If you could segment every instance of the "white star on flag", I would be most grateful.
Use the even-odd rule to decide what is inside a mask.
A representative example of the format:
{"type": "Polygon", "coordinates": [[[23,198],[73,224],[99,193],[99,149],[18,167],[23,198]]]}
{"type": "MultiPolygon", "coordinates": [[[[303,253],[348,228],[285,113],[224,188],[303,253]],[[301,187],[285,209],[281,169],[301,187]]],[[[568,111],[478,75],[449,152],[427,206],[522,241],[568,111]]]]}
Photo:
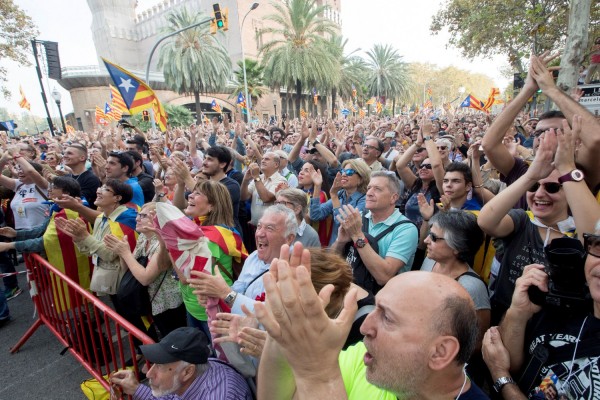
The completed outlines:
{"type": "Polygon", "coordinates": [[[131,79],[124,79],[121,77],[120,76],[121,82],[121,84],[117,86],[122,87],[128,92],[129,89],[134,87],[135,86],[131,84],[131,79]]]}

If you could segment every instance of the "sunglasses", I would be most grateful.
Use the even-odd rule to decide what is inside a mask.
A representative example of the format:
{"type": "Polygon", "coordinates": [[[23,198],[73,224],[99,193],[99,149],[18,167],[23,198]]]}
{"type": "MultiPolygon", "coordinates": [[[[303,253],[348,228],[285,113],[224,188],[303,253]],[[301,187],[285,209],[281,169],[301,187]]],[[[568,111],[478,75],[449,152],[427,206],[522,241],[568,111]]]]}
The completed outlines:
{"type": "Polygon", "coordinates": [[[347,176],[349,177],[355,175],[353,174],[358,174],[356,173],[358,172],[353,169],[342,169],[341,172],[342,174],[347,176]]]}
{"type": "Polygon", "coordinates": [[[430,164],[421,164],[420,168],[418,169],[426,169],[430,170],[432,169],[432,165],[430,164]]]}
{"type": "Polygon", "coordinates": [[[547,129],[543,129],[535,130],[533,133],[533,135],[537,138],[541,136],[544,133],[550,130],[550,128],[545,128],[547,129]]]}
{"type": "Polygon", "coordinates": [[[431,239],[431,241],[435,243],[439,240],[446,240],[442,237],[438,236],[434,233],[430,231],[428,234],[428,235],[431,239]]]}
{"type": "Polygon", "coordinates": [[[587,253],[588,254],[598,258],[600,258],[600,235],[591,234],[583,233],[584,241],[584,246],[587,253]]]}
{"type": "Polygon", "coordinates": [[[422,147],[420,149],[419,147],[416,151],[416,153],[420,153],[426,150],[426,148],[422,147]]]}
{"type": "Polygon", "coordinates": [[[557,182],[548,182],[541,184],[537,182],[531,186],[527,191],[530,192],[535,192],[540,188],[538,187],[543,186],[545,191],[548,193],[553,194],[557,193],[561,188],[562,186],[563,185],[557,182]]]}

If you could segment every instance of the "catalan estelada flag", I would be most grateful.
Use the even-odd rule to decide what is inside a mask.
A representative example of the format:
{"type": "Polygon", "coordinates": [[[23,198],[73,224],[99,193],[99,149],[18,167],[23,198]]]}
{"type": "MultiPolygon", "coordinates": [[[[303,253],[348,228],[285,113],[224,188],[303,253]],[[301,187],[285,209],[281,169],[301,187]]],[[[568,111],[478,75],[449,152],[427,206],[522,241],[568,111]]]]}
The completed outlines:
{"type": "Polygon", "coordinates": [[[354,84],[352,84],[352,97],[355,98],[357,97],[357,92],[356,88],[354,84]]]}
{"type": "Polygon", "coordinates": [[[109,117],[105,114],[103,109],[101,107],[97,106],[96,105],[95,117],[96,123],[102,125],[108,125],[110,121],[109,122],[109,117]]]}
{"type": "Polygon", "coordinates": [[[237,105],[241,108],[243,113],[245,113],[247,112],[247,108],[246,101],[244,95],[240,92],[237,98],[237,105]]]}
{"type": "Polygon", "coordinates": [[[369,100],[367,100],[365,104],[370,105],[374,104],[376,102],[376,98],[374,97],[370,98],[369,100]]]}
{"type": "Polygon", "coordinates": [[[156,98],[153,104],[152,108],[153,107],[155,122],[159,127],[159,128],[162,132],[166,131],[168,119],[167,114],[162,105],[156,98]]]}
{"type": "Polygon", "coordinates": [[[486,111],[490,109],[495,104],[496,96],[500,96],[500,92],[499,88],[492,88],[488,97],[483,106],[483,107],[486,111]]]}
{"type": "MultiPolygon", "coordinates": [[[[47,259],[52,265],[65,274],[81,287],[88,291],[93,269],[93,265],[90,257],[79,252],[71,237],[56,228],[55,221],[58,217],[71,220],[81,218],[77,212],[65,209],[61,209],[51,215],[47,228],[43,235],[43,241],[47,259]]],[[[77,305],[71,303],[71,298],[77,295],[64,283],[60,283],[52,279],[52,288],[55,311],[59,313],[68,310],[77,305]]],[[[87,223],[87,230],[91,233],[91,227],[87,223]]]]}
{"type": "Polygon", "coordinates": [[[473,108],[480,111],[485,111],[483,102],[482,102],[473,96],[469,94],[465,99],[460,105],[460,107],[467,108],[473,108]]]}
{"type": "MultiPolygon", "coordinates": [[[[113,220],[107,218],[106,220],[109,224],[111,234],[120,239],[127,235],[127,241],[132,252],[134,251],[136,244],[138,235],[135,230],[136,224],[137,211],[135,209],[124,206],[122,212],[113,220]]],[[[102,213],[96,218],[105,218],[102,213]]]]}
{"type": "Polygon", "coordinates": [[[222,113],[222,109],[219,104],[218,105],[215,99],[213,99],[211,105],[211,109],[219,113],[222,113]]]}
{"type": "Polygon", "coordinates": [[[316,88],[313,87],[312,91],[314,104],[317,105],[318,101],[318,96],[316,88]]]}
{"type": "Polygon", "coordinates": [[[30,111],[30,104],[26,98],[26,97],[22,88],[20,84],[19,89],[21,95],[21,99],[19,102],[19,106],[30,111]]]}
{"type": "Polygon", "coordinates": [[[104,113],[107,117],[110,120],[114,120],[114,118],[112,112],[113,109],[112,108],[107,101],[105,104],[104,111],[104,113]]]}
{"type": "MultiPolygon", "coordinates": [[[[127,108],[131,114],[135,114],[152,107],[156,107],[160,112],[163,107],[157,107],[152,104],[155,102],[160,103],[153,90],[145,83],[131,73],[121,67],[109,62],[103,58],[106,67],[127,108]]],[[[161,117],[167,118],[166,112],[161,117]]],[[[165,123],[165,128],[160,127],[163,131],[167,128],[165,123]]]]}
{"type": "Polygon", "coordinates": [[[109,87],[111,91],[110,97],[113,108],[119,109],[120,111],[124,112],[128,111],[127,107],[120,93],[113,85],[109,85],[109,87]]]}

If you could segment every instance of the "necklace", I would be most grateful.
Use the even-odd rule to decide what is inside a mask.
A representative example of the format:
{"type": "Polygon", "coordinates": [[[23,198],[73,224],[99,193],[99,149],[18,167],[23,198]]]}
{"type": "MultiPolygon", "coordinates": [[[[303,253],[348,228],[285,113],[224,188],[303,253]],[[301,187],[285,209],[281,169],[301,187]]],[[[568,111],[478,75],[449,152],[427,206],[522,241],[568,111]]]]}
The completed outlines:
{"type": "Polygon", "coordinates": [[[462,394],[467,382],[467,377],[466,370],[467,364],[465,364],[463,368],[464,381],[459,393],[455,399],[456,400],[458,400],[462,394]]]}

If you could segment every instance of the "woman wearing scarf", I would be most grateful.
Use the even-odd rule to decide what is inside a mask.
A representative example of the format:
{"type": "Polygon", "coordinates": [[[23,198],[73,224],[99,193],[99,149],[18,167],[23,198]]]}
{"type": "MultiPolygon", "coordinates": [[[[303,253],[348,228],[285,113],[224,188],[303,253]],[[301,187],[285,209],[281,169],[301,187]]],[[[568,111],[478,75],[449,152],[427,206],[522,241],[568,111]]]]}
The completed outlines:
{"type": "MultiPolygon", "coordinates": [[[[57,204],[51,202],[50,215],[46,224],[30,229],[16,230],[9,227],[0,228],[0,235],[15,239],[15,241],[7,243],[0,243],[0,252],[15,249],[19,252],[28,252],[40,254],[44,252],[49,263],[64,273],[84,289],[89,290],[92,268],[91,257],[80,252],[75,246],[72,238],[56,228],[56,219],[82,219],[77,212],[59,207],[57,204]]],[[[48,189],[49,198],[60,198],[65,194],[77,198],[81,197],[81,191],[79,183],[74,178],[58,176],[54,178],[48,189]]],[[[54,288],[54,304],[58,313],[71,308],[70,294],[65,284],[65,298],[59,288],[54,288]]],[[[86,224],[89,232],[90,227],[86,224]]]]}

